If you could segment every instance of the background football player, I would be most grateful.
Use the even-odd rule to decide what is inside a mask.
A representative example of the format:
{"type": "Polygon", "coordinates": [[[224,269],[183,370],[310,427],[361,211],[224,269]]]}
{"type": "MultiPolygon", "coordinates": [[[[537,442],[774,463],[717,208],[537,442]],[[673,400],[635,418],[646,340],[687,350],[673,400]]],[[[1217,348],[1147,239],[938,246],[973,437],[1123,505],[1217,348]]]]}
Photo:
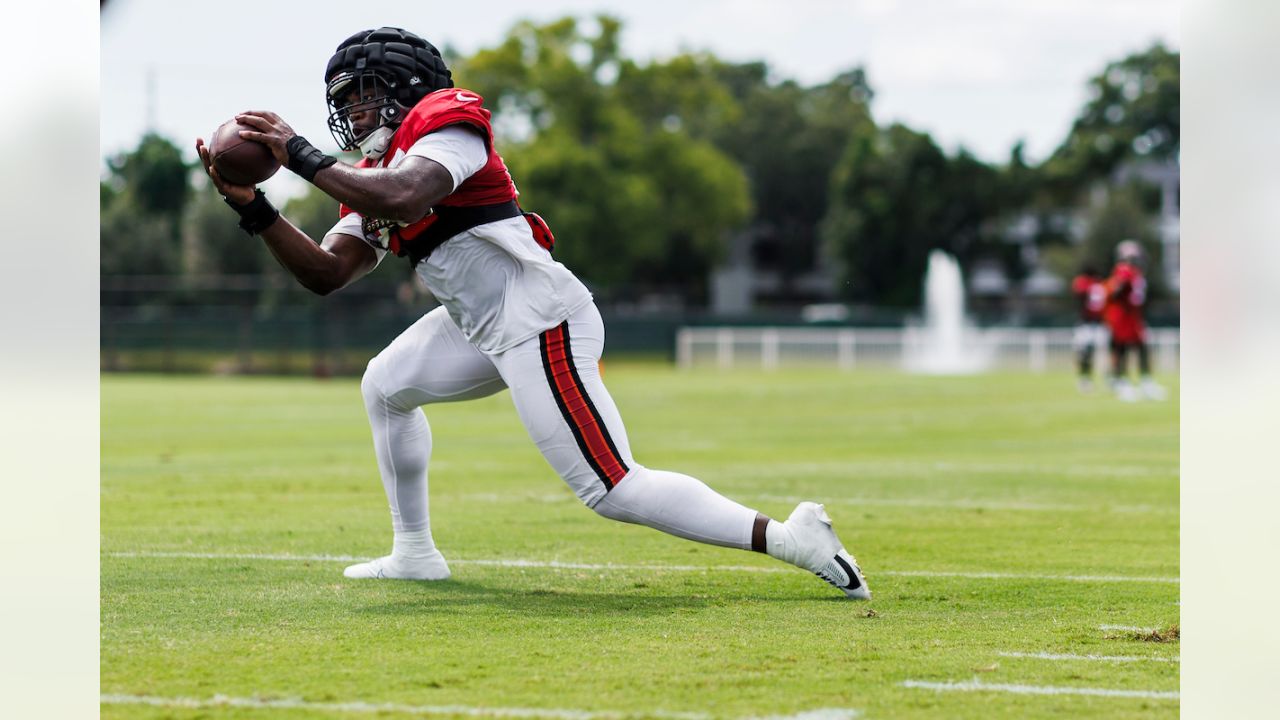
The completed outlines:
{"type": "MultiPolygon", "coordinates": [[[[336,291],[369,272],[390,253],[407,258],[441,306],[427,313],[369,362],[361,386],[394,532],[391,555],[345,568],[350,578],[444,579],[451,572],[431,536],[428,507],[428,464],[432,449],[432,432],[420,406],[488,396],[508,387],[521,421],[547,461],[587,506],[609,519],[641,524],[698,542],[759,551],[811,571],[855,599],[870,596],[855,560],[841,545],[821,504],[801,503],[785,522],[778,522],[726,498],[691,476],[643,467],[633,457],[623,422],[597,370],[605,339],[601,317],[587,288],[551,255],[552,235],[540,218],[522,213],[508,168],[495,149],[490,116],[478,94],[455,87],[437,48],[411,32],[386,27],[357,33],[340,43],[324,71],[330,128],[343,150],[359,149],[364,157],[353,167],[320,152],[273,112],[245,111],[236,119],[256,129],[240,136],[267,145],[282,164],[341,203],[340,218],[319,245],[280,215],[259,189],[225,183],[213,167],[202,139],[195,142],[206,170],[250,234],[260,235],[272,254],[307,288],[321,295],[336,291]]],[[[570,238],[570,242],[608,242],[609,238],[570,238]]]]}
{"type": "Polygon", "coordinates": [[[1139,392],[1148,398],[1157,400],[1165,398],[1165,391],[1151,376],[1150,362],[1144,317],[1144,310],[1148,288],[1142,269],[1144,257],[1140,244],[1134,240],[1124,240],[1117,245],[1116,252],[1117,261],[1107,282],[1107,302],[1104,314],[1111,338],[1112,386],[1117,396],[1123,401],[1134,401],[1140,397],[1139,392]],[[1127,357],[1131,351],[1136,352],[1141,380],[1140,392],[1127,379],[1127,357]]]}
{"type": "Polygon", "coordinates": [[[1093,264],[1086,263],[1072,282],[1071,288],[1079,313],[1079,322],[1074,332],[1073,344],[1076,355],[1079,388],[1081,392],[1090,392],[1092,388],[1093,360],[1097,348],[1106,345],[1106,333],[1103,326],[1103,313],[1107,300],[1107,289],[1104,280],[1093,264]]]}

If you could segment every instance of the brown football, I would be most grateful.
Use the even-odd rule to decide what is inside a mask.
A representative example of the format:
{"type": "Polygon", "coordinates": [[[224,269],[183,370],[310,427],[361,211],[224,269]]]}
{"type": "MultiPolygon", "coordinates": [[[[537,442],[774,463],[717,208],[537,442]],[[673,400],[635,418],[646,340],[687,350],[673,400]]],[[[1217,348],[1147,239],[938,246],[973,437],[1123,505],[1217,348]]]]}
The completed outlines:
{"type": "Polygon", "coordinates": [[[256,130],[232,119],[220,125],[214,133],[209,144],[211,160],[218,173],[225,182],[237,185],[255,185],[268,179],[279,170],[280,165],[267,146],[261,143],[243,139],[238,135],[241,130],[256,130]]]}

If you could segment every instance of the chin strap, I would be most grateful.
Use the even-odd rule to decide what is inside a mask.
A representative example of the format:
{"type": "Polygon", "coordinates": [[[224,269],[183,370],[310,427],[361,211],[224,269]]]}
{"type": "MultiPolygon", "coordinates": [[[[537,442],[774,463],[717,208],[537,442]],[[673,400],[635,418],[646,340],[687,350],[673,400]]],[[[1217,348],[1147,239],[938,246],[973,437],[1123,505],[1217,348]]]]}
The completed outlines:
{"type": "Polygon", "coordinates": [[[395,132],[394,128],[384,125],[367,134],[358,144],[363,156],[371,161],[376,161],[381,159],[389,148],[391,140],[395,132]]]}
{"type": "Polygon", "coordinates": [[[286,149],[289,158],[287,167],[292,171],[311,183],[318,171],[337,162],[336,158],[326,155],[306,140],[303,136],[295,135],[286,142],[286,149]]]}

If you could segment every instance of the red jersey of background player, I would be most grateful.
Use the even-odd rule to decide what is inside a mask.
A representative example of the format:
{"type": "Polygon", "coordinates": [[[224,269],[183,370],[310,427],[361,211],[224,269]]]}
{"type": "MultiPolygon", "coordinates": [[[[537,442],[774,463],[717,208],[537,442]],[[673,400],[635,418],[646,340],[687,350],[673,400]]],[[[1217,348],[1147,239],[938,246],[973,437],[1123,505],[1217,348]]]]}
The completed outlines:
{"type": "MultiPolygon", "coordinates": [[[[488,151],[488,160],[485,166],[469,177],[439,204],[465,207],[491,205],[515,199],[518,194],[505,163],[495,149],[489,111],[482,107],[483,99],[470,91],[454,88],[445,88],[428,94],[409,111],[396,131],[386,152],[380,160],[374,161],[362,158],[355,167],[390,167],[400,162],[414,144],[428,134],[450,125],[461,124],[469,125],[483,135],[488,151]]],[[[405,227],[389,221],[365,218],[366,236],[373,230],[389,230],[388,249],[398,255],[402,244],[412,241],[438,219],[433,213],[405,227]]],[[[346,216],[351,210],[343,204],[340,208],[340,216],[346,216]]]]}
{"type": "Polygon", "coordinates": [[[1145,324],[1143,318],[1143,308],[1146,300],[1147,282],[1139,269],[1134,265],[1127,262],[1120,262],[1115,267],[1107,283],[1108,300],[1105,311],[1105,318],[1114,342],[1125,344],[1138,343],[1145,341],[1145,324]]]}
{"type": "Polygon", "coordinates": [[[1104,308],[1107,302],[1107,288],[1105,282],[1092,273],[1083,273],[1075,277],[1072,283],[1072,291],[1078,302],[1081,321],[1087,323],[1097,323],[1102,321],[1104,308]]]}

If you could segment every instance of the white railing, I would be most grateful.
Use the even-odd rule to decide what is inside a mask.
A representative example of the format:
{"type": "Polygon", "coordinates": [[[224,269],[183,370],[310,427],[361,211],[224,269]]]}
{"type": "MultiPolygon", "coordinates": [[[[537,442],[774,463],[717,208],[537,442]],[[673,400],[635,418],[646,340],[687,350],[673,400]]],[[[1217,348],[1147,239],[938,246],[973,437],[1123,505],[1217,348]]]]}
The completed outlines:
{"type": "MultiPolygon", "coordinates": [[[[928,340],[920,328],[882,329],[863,328],[745,327],[683,327],[677,333],[677,365],[682,368],[713,366],[721,368],[748,367],[771,369],[787,366],[834,366],[846,371],[861,367],[903,368],[928,340]]],[[[965,331],[965,349],[987,359],[987,368],[994,370],[1028,370],[1034,372],[1070,369],[1074,364],[1073,328],[997,327],[965,331]]],[[[1160,372],[1177,371],[1180,339],[1177,328],[1149,329],[1148,341],[1155,369],[1160,372]]],[[[1099,348],[1095,358],[1095,368],[1106,369],[1106,348],[1099,348]]]]}

